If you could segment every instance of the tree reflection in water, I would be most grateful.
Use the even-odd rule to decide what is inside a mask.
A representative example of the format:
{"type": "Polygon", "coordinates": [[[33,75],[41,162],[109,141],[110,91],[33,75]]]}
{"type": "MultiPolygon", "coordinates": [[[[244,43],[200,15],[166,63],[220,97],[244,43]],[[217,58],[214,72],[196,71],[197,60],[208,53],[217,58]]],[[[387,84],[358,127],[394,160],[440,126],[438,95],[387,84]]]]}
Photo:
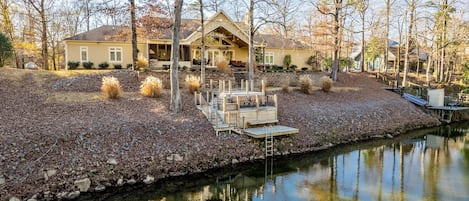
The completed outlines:
{"type": "Polygon", "coordinates": [[[281,200],[327,200],[331,201],[356,200],[469,200],[469,194],[467,190],[469,184],[469,125],[463,124],[418,131],[405,135],[414,137],[405,139],[400,137],[394,139],[369,142],[361,142],[354,145],[341,146],[334,149],[281,159],[270,159],[261,163],[257,163],[225,169],[201,176],[203,178],[161,182],[152,186],[134,189],[122,194],[95,194],[94,198],[101,196],[104,200],[152,200],[165,201],[188,200],[194,201],[205,200],[216,201],[239,200],[266,200],[270,201],[281,200]]]}

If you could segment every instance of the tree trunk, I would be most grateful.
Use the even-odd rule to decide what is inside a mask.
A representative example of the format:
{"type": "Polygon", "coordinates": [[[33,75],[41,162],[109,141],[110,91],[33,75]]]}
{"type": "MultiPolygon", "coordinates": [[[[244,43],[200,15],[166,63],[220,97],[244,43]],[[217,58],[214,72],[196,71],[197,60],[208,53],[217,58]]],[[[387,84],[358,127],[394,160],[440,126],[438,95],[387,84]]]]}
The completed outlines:
{"type": "Polygon", "coordinates": [[[136,35],[137,30],[136,26],[135,7],[135,0],[129,0],[130,4],[131,25],[132,43],[132,65],[135,70],[136,68],[138,58],[137,39],[137,33],[136,35]]]}
{"type": "Polygon", "coordinates": [[[444,82],[445,72],[444,74],[445,60],[446,52],[445,48],[446,38],[447,22],[446,18],[448,14],[447,11],[448,13],[447,8],[448,10],[447,0],[442,0],[442,4],[444,4],[440,6],[443,8],[443,12],[442,16],[443,20],[442,25],[443,25],[441,35],[441,54],[440,63],[439,80],[440,82],[444,82]]]}
{"type": "Polygon", "coordinates": [[[389,44],[389,31],[390,21],[389,17],[390,13],[390,0],[386,0],[386,20],[385,35],[385,39],[384,62],[384,74],[387,75],[388,66],[389,44]]]}
{"type": "Polygon", "coordinates": [[[175,3],[174,14],[174,18],[172,38],[172,57],[171,74],[170,78],[171,84],[171,97],[170,110],[176,113],[180,112],[182,108],[182,103],[180,95],[178,75],[179,49],[179,33],[181,21],[181,12],[182,8],[183,0],[176,0],[175,3]]]}
{"type": "Polygon", "coordinates": [[[41,36],[42,48],[43,66],[44,69],[48,70],[48,64],[49,66],[48,59],[48,48],[47,29],[47,21],[45,13],[44,2],[46,0],[42,0],[41,3],[41,10],[40,14],[42,27],[42,32],[41,36]]]}
{"type": "Polygon", "coordinates": [[[364,67],[365,61],[364,62],[365,58],[365,11],[362,11],[362,13],[360,13],[362,22],[361,38],[361,47],[360,64],[360,68],[361,72],[364,72],[365,70],[365,65],[364,67]]]}
{"type": "Polygon", "coordinates": [[[204,88],[205,78],[205,40],[204,25],[204,21],[203,4],[203,0],[199,0],[200,7],[201,21],[201,65],[201,83],[203,88],[204,88]]]}
{"type": "Polygon", "coordinates": [[[409,6],[410,8],[410,16],[409,25],[407,30],[406,39],[405,55],[404,62],[404,69],[403,82],[403,86],[406,87],[407,85],[407,80],[409,68],[409,62],[410,44],[410,38],[412,34],[413,22],[414,22],[415,6],[415,0],[412,0],[409,6]]]}
{"type": "MultiPolygon", "coordinates": [[[[426,86],[429,87],[430,87],[430,67],[432,66],[433,60],[433,52],[431,52],[427,62],[426,71],[426,86]]],[[[434,47],[430,48],[433,49],[433,48],[434,47]]]]}
{"type": "Polygon", "coordinates": [[[339,39],[340,27],[340,23],[339,19],[342,2],[342,0],[335,0],[335,12],[333,17],[334,19],[334,43],[333,41],[334,49],[332,57],[333,55],[332,71],[330,77],[333,81],[337,81],[337,76],[339,68],[339,57],[338,59],[339,51],[339,39]]]}
{"type": "Polygon", "coordinates": [[[254,6],[254,0],[250,0],[249,13],[248,12],[249,20],[249,53],[248,57],[249,61],[248,60],[249,70],[248,76],[249,84],[250,84],[254,78],[254,22],[253,18],[254,6]]]}

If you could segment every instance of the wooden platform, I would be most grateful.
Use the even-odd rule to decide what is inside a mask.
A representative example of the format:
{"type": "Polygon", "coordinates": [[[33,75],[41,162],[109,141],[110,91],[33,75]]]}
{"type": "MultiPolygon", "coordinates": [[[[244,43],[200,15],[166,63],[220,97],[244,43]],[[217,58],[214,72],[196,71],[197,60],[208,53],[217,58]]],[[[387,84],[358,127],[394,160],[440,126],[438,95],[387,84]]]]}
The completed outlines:
{"type": "Polygon", "coordinates": [[[272,132],[272,137],[279,136],[294,134],[296,134],[300,131],[298,129],[286,126],[278,125],[274,125],[276,126],[269,126],[268,128],[264,127],[248,128],[244,130],[244,134],[254,138],[265,138],[267,134],[267,132],[272,132]]]}

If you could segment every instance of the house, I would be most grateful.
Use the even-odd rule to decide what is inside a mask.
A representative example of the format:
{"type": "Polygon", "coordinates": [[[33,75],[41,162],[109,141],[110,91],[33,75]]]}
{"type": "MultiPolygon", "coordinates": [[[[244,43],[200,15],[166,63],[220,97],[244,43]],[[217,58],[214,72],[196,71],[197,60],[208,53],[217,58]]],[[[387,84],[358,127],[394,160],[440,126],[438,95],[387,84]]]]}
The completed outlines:
{"type": "MultiPolygon", "coordinates": [[[[132,50],[130,28],[119,26],[104,26],[64,39],[66,61],[83,62],[90,61],[97,65],[104,62],[126,66],[132,63],[132,50]]],[[[246,68],[248,61],[248,47],[249,41],[247,24],[243,22],[235,22],[221,10],[203,23],[206,37],[206,45],[205,58],[208,68],[214,68],[223,61],[230,65],[228,66],[246,68]]],[[[298,69],[309,66],[305,63],[309,57],[314,54],[310,48],[295,40],[282,38],[276,35],[256,34],[255,39],[257,66],[272,65],[283,66],[283,61],[286,55],[291,55],[292,65],[296,65],[298,69]]],[[[170,26],[162,26],[156,31],[145,31],[143,27],[138,29],[138,58],[148,60],[151,69],[168,69],[171,63],[170,59],[172,39],[170,26]]],[[[180,40],[179,66],[197,68],[201,62],[200,48],[201,44],[200,20],[192,19],[183,19],[181,23],[180,40]]]]}
{"type": "MultiPolygon", "coordinates": [[[[411,51],[409,53],[409,62],[411,69],[415,70],[418,62],[419,62],[421,67],[426,60],[427,62],[427,54],[423,50],[411,47],[411,51]]],[[[397,61],[398,55],[399,43],[396,41],[388,40],[388,59],[387,63],[388,67],[387,69],[393,69],[397,61]]],[[[384,70],[384,52],[380,54],[373,60],[365,60],[365,70],[384,70]]],[[[354,67],[356,70],[360,69],[361,51],[353,51],[350,56],[355,62],[354,67]]],[[[405,47],[401,45],[400,52],[400,64],[402,68],[404,66],[405,54],[405,47]]]]}

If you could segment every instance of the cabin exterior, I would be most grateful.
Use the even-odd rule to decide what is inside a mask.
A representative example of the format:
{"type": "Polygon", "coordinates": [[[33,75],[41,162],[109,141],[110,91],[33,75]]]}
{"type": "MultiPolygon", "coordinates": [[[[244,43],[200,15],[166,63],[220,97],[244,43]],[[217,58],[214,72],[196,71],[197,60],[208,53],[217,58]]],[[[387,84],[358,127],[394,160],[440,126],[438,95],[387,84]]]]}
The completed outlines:
{"type": "MultiPolygon", "coordinates": [[[[130,28],[119,26],[104,26],[64,39],[67,64],[69,61],[80,62],[93,62],[95,66],[104,62],[111,64],[120,64],[124,67],[132,64],[132,50],[130,28]]],[[[244,22],[233,22],[222,10],[204,22],[205,44],[205,59],[207,68],[215,68],[221,64],[226,63],[229,67],[243,70],[247,69],[249,37],[247,33],[248,27],[244,22]]],[[[256,66],[260,68],[271,65],[283,66],[283,61],[286,55],[291,55],[292,60],[291,64],[299,68],[310,68],[306,63],[307,59],[314,54],[311,47],[307,47],[297,40],[285,39],[275,35],[257,34],[255,38],[256,58],[256,66]]],[[[172,40],[170,27],[159,29],[157,34],[150,34],[139,29],[137,33],[138,49],[138,58],[148,61],[150,69],[168,69],[171,64],[171,48],[172,40]]],[[[201,35],[200,20],[188,19],[183,19],[181,23],[179,62],[179,67],[200,68],[201,60],[201,35]]]]}

